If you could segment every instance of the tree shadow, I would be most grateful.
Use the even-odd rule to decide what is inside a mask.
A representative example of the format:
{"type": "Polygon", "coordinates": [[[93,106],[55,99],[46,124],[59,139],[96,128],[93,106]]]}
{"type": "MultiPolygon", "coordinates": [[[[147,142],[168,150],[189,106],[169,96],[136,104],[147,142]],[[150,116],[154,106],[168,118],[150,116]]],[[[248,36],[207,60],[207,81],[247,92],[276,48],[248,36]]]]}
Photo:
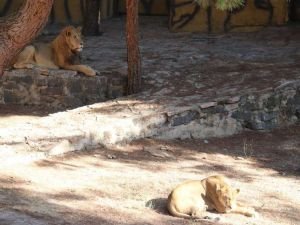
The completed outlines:
{"type": "Polygon", "coordinates": [[[24,105],[6,104],[0,104],[0,117],[19,116],[30,116],[43,117],[53,113],[61,111],[61,110],[48,107],[44,106],[32,106],[24,105]]]}
{"type": "MultiPolygon", "coordinates": [[[[126,224],[130,225],[147,224],[147,222],[143,223],[143,219],[140,219],[140,222],[126,222],[124,223],[120,220],[114,219],[119,217],[120,212],[110,209],[110,216],[109,217],[103,208],[95,209],[96,212],[91,213],[90,211],[78,208],[72,208],[59,204],[53,203],[53,199],[66,199],[74,201],[80,201],[85,199],[84,197],[76,194],[72,194],[60,193],[52,195],[45,194],[20,188],[4,188],[0,187],[0,197],[1,201],[0,206],[0,225],[22,225],[26,224],[35,225],[80,225],[84,224],[93,225],[107,225],[126,224]],[[111,217],[115,214],[115,218],[111,217]]],[[[2,181],[0,183],[1,186],[2,181]]]]}
{"type": "Polygon", "coordinates": [[[48,167],[57,168],[61,168],[65,170],[74,170],[79,168],[79,167],[73,164],[59,161],[51,160],[51,161],[46,159],[45,160],[41,160],[36,162],[35,164],[39,167],[48,167]]]}
{"type": "MultiPolygon", "coordinates": [[[[271,132],[261,132],[247,131],[230,137],[218,138],[211,138],[204,141],[200,139],[197,140],[193,139],[183,141],[177,140],[168,141],[148,139],[138,140],[133,142],[122,149],[114,148],[98,148],[94,150],[86,151],[79,151],[74,154],[71,152],[58,157],[64,160],[79,159],[83,156],[88,156],[90,155],[102,157],[103,161],[113,161],[146,170],[157,171],[164,171],[166,167],[158,165],[156,167],[150,166],[153,162],[158,163],[176,163],[185,160],[198,162],[199,165],[187,166],[181,166],[182,170],[186,172],[196,173],[211,172],[220,173],[232,178],[237,178],[245,182],[251,182],[253,179],[253,173],[244,171],[221,162],[217,160],[217,155],[226,157],[230,157],[233,162],[246,163],[252,162],[252,168],[269,168],[278,172],[278,175],[300,176],[300,168],[299,164],[300,156],[300,140],[297,136],[300,131],[300,125],[296,125],[274,130],[271,132]],[[156,156],[145,150],[147,148],[151,148],[158,152],[163,152],[164,154],[156,156]],[[202,155],[216,155],[213,161],[207,159],[202,155]],[[133,150],[127,151],[128,148],[133,150]]],[[[55,161],[45,161],[36,162],[38,166],[47,167],[55,166],[55,161]]],[[[65,166],[72,170],[73,165],[62,165],[63,163],[59,162],[60,166],[65,166]]],[[[94,166],[102,166],[99,160],[94,166]]]]}

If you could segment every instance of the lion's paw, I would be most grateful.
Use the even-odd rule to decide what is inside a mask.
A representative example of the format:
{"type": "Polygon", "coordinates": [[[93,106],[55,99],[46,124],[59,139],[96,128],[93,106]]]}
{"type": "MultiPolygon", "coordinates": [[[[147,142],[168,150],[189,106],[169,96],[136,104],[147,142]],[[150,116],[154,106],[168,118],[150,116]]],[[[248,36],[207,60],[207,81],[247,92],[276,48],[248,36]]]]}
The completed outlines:
{"type": "Polygon", "coordinates": [[[28,69],[32,69],[36,67],[32,64],[26,64],[26,68],[28,69]]]}
{"type": "Polygon", "coordinates": [[[96,71],[90,67],[86,67],[85,74],[88,76],[96,76],[97,72],[98,71],[96,71]]]}
{"type": "Polygon", "coordinates": [[[245,214],[246,216],[255,218],[259,217],[259,214],[254,210],[256,209],[250,208],[246,211],[248,212],[245,214]]]}

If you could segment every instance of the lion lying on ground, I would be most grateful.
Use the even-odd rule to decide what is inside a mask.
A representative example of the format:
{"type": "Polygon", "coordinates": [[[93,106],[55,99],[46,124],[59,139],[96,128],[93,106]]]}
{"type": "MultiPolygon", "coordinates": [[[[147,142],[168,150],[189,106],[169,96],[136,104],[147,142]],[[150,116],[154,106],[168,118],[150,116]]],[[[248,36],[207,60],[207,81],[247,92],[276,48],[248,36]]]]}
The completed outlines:
{"type": "Polygon", "coordinates": [[[215,210],[220,213],[236,213],[251,217],[256,215],[256,211],[252,208],[244,207],[237,203],[237,196],[240,191],[239,189],[233,189],[225,180],[224,176],[211,176],[200,181],[193,180],[185,182],[179,185],[172,191],[168,197],[168,201],[167,205],[169,213],[174,216],[183,218],[202,219],[208,218],[211,219],[206,211],[215,210]]]}
{"type": "Polygon", "coordinates": [[[83,47],[83,43],[81,35],[81,27],[76,28],[72,26],[66,26],[60,33],[51,43],[45,44],[30,45],[24,48],[22,52],[18,55],[13,65],[13,67],[18,69],[23,68],[32,68],[36,66],[51,69],[60,69],[72,70],[84,73],[85,75],[92,76],[96,76],[96,71],[90,67],[85,65],[76,64],[76,59],[79,59],[78,54],[82,51],[83,47]]]}

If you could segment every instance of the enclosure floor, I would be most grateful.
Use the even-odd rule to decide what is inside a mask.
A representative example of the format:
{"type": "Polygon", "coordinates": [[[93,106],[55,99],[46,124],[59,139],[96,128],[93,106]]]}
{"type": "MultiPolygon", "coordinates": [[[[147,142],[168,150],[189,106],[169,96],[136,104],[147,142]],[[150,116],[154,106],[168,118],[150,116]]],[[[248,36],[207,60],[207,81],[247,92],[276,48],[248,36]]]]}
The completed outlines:
{"type": "MultiPolygon", "coordinates": [[[[215,35],[176,33],[169,33],[167,29],[167,18],[161,17],[141,17],[141,52],[143,60],[143,84],[141,93],[112,101],[85,106],[71,110],[57,111],[53,108],[7,105],[0,108],[0,225],[19,225],[28,224],[39,225],[126,224],[131,225],[158,224],[213,224],[209,222],[199,222],[174,218],[167,214],[165,206],[167,196],[174,186],[187,179],[200,179],[213,174],[225,174],[234,186],[241,188],[241,202],[254,207],[259,213],[259,218],[248,218],[238,215],[220,215],[222,224],[244,225],[248,224],[273,225],[295,225],[299,223],[300,200],[299,185],[300,130],[298,125],[290,125],[268,132],[233,130],[241,133],[219,139],[206,137],[181,140],[173,137],[188,138],[185,132],[203,132],[191,125],[196,116],[212,113],[219,119],[219,107],[228,104],[238,107],[240,99],[248,95],[267,96],[284,87],[287,94],[296,92],[300,85],[300,30],[298,26],[268,28],[256,33],[235,33],[215,35]],[[174,138],[166,141],[151,139],[161,135],[174,138]]],[[[125,23],[121,18],[104,21],[102,29],[105,33],[99,37],[88,38],[83,60],[101,72],[117,71],[126,76],[126,50],[124,37],[125,23]]],[[[300,104],[299,98],[295,97],[290,103],[295,105],[300,104]]],[[[51,39],[44,36],[39,39],[51,39]]],[[[213,124],[217,129],[220,124],[213,124]]]]}

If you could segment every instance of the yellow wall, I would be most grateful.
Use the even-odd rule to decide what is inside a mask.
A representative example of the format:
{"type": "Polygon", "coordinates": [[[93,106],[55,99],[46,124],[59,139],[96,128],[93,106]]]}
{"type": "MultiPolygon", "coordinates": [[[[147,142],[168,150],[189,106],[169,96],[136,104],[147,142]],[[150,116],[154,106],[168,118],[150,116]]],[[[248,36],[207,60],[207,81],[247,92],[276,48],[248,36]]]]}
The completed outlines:
{"type": "MultiPolygon", "coordinates": [[[[170,30],[178,32],[180,31],[195,32],[195,31],[204,32],[210,31],[213,32],[236,31],[251,31],[269,25],[282,25],[286,23],[288,14],[288,5],[286,0],[270,0],[271,4],[268,8],[262,9],[260,4],[255,4],[255,0],[248,0],[246,5],[241,9],[231,13],[222,11],[212,8],[210,14],[208,10],[200,8],[197,3],[186,0],[173,0],[171,3],[170,17],[169,24],[170,30]]],[[[261,0],[261,3],[265,3],[265,0],[261,0]]]]}
{"type": "MultiPolygon", "coordinates": [[[[288,5],[286,0],[270,0],[271,4],[269,8],[262,9],[261,7],[266,5],[267,0],[247,0],[245,7],[232,13],[222,11],[212,8],[210,13],[206,10],[201,8],[192,0],[140,0],[139,5],[140,14],[153,15],[169,15],[169,27],[171,31],[180,32],[205,32],[209,31],[213,32],[236,31],[251,31],[269,25],[281,25],[287,23],[288,5]],[[265,3],[260,5],[256,3],[265,3]]],[[[72,23],[79,24],[82,22],[83,18],[84,5],[86,0],[54,0],[54,6],[49,21],[53,23],[57,23],[68,24],[72,23]]],[[[126,0],[100,0],[101,19],[110,17],[115,13],[125,13],[125,6],[126,0]]],[[[0,0],[0,15],[4,15],[17,9],[24,0],[0,0]]],[[[295,17],[299,11],[295,10],[295,17]]],[[[299,8],[300,3],[297,3],[299,8]]],[[[295,0],[299,2],[300,0],[295,0]]]]}

